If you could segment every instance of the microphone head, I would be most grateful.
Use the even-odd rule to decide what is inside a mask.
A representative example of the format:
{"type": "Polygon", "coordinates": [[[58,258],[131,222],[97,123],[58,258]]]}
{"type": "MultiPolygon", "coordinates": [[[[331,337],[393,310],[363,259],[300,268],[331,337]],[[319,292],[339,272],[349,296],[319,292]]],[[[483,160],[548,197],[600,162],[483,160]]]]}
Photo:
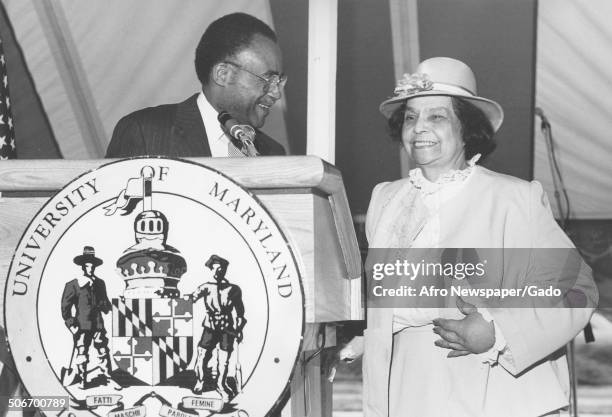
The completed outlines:
{"type": "Polygon", "coordinates": [[[229,131],[231,136],[241,140],[246,139],[250,139],[248,140],[254,141],[256,134],[255,130],[249,125],[240,124],[236,124],[231,127],[229,131]]]}
{"type": "Polygon", "coordinates": [[[538,116],[541,120],[541,125],[543,129],[546,128],[550,127],[550,124],[541,107],[535,107],[534,111],[536,116],[538,116]]]}
{"type": "Polygon", "coordinates": [[[221,124],[221,125],[225,126],[225,124],[233,117],[226,111],[221,111],[218,115],[218,120],[221,124]]]}
{"type": "Polygon", "coordinates": [[[218,115],[218,120],[223,128],[229,135],[232,138],[240,141],[247,140],[254,142],[256,134],[254,128],[249,125],[245,124],[239,124],[237,120],[232,117],[227,111],[221,111],[218,115]]]}
{"type": "Polygon", "coordinates": [[[544,114],[542,109],[539,107],[535,107],[535,114],[540,117],[543,118],[544,118],[544,114]]]}

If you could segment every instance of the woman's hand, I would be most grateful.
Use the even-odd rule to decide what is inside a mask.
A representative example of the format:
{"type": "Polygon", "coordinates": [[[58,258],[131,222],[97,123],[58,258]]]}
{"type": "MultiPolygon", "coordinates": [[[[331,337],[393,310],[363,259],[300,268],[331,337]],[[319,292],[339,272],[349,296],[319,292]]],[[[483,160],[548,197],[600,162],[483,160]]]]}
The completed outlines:
{"type": "Polygon", "coordinates": [[[483,318],[475,306],[464,301],[460,298],[457,298],[457,308],[466,316],[462,319],[458,320],[437,318],[433,321],[434,327],[433,331],[442,338],[433,342],[437,346],[451,350],[447,357],[453,357],[464,356],[472,353],[477,354],[488,351],[495,343],[495,330],[493,322],[489,322],[483,318]]]}

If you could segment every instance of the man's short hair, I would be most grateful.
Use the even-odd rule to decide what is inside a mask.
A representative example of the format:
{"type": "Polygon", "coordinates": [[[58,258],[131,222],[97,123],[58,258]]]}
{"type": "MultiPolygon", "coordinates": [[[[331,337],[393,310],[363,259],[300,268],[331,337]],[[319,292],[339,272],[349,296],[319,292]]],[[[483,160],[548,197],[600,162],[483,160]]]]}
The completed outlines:
{"type": "Polygon", "coordinates": [[[243,13],[234,13],[223,16],[210,24],[202,36],[196,49],[195,62],[196,71],[198,78],[203,85],[208,85],[209,75],[214,65],[237,53],[244,48],[248,46],[255,35],[261,35],[277,43],[277,37],[273,30],[266,24],[260,20],[250,15],[243,13]]]}

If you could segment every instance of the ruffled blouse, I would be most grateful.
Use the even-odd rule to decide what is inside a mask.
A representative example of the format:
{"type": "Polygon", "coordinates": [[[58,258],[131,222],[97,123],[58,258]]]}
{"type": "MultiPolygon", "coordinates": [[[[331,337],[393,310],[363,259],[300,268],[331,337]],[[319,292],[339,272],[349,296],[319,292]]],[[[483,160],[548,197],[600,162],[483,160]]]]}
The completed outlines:
{"type": "MultiPolygon", "coordinates": [[[[408,177],[410,186],[417,190],[418,197],[424,204],[418,204],[414,206],[426,211],[425,213],[409,213],[408,216],[422,217],[426,219],[424,225],[418,233],[410,245],[411,248],[440,248],[440,208],[460,192],[469,180],[473,173],[480,154],[468,161],[468,168],[450,171],[442,175],[434,183],[425,178],[420,168],[416,168],[410,171],[408,177]]],[[[436,308],[394,308],[393,329],[394,333],[408,327],[416,327],[431,324],[434,319],[440,317],[440,310],[436,308]]],[[[401,230],[401,225],[397,228],[401,230]]],[[[400,218],[399,223],[403,222],[400,218]]]]}

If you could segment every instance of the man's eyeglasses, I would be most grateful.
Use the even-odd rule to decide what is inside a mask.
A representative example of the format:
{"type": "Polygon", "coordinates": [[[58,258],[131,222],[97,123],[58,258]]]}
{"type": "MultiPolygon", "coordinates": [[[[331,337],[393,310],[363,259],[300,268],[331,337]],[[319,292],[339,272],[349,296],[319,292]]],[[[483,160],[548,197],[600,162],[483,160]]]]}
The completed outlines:
{"type": "Polygon", "coordinates": [[[284,74],[275,74],[268,76],[260,75],[253,72],[234,62],[226,61],[225,63],[233,66],[240,70],[250,74],[255,77],[261,80],[264,84],[264,92],[267,93],[274,87],[279,89],[283,89],[287,81],[287,76],[284,74]]]}

